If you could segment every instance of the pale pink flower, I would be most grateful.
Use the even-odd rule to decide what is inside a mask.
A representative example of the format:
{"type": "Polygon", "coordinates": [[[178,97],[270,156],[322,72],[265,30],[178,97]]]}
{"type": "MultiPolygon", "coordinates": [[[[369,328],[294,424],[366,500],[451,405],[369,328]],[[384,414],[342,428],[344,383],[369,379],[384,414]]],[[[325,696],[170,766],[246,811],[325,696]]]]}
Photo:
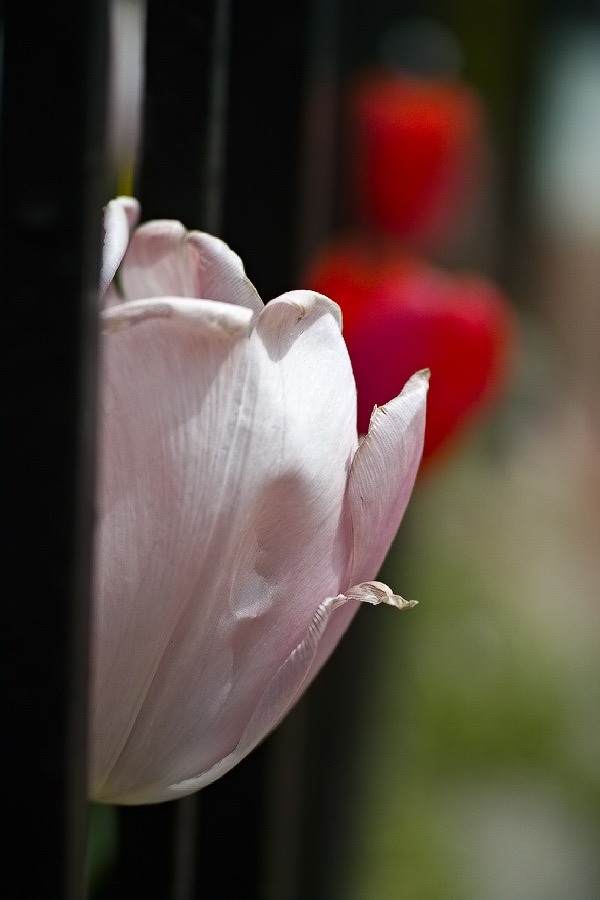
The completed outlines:
{"type": "Polygon", "coordinates": [[[136,201],[120,199],[110,203],[106,213],[99,475],[94,595],[90,796],[97,801],[135,804],[162,801],[188,794],[215,780],[248,754],[276,725],[322,667],[361,602],[411,606],[374,579],[394,536],[410,495],[422,451],[427,373],[414,375],[399,396],[373,413],[368,433],[359,443],[356,428],[356,389],[335,303],[310,291],[289,292],[264,306],[237,256],[220,240],[172,221],[152,221],[131,231],[139,215],[136,201]]]}

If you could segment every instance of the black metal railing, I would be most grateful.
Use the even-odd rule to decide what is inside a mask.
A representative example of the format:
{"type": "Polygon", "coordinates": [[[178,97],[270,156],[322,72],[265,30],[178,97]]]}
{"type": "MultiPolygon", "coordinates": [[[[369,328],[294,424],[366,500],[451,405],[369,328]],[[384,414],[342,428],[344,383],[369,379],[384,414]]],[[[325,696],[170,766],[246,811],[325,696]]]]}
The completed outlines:
{"type": "Polygon", "coordinates": [[[2,893],[6,896],[79,898],[83,896],[83,864],[86,830],[86,726],[88,627],[95,423],[97,302],[102,206],[106,202],[103,149],[107,7],[101,0],[66,0],[57,4],[43,4],[34,11],[19,2],[5,4],[4,21],[0,179],[1,186],[0,329],[2,472],[2,620],[0,658],[2,709],[1,813],[3,824],[2,893]]]}

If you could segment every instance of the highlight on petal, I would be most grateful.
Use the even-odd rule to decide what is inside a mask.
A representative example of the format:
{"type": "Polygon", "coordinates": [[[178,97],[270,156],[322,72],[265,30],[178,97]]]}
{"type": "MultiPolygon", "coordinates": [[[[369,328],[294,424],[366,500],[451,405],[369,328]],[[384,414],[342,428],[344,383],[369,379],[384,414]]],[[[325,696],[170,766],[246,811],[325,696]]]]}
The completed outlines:
{"type": "Polygon", "coordinates": [[[197,327],[212,331],[216,337],[219,334],[237,337],[248,333],[253,313],[245,308],[209,300],[195,300],[177,297],[163,297],[154,299],[132,301],[113,306],[102,313],[102,329],[107,335],[152,319],[178,319],[197,327]]]}
{"type": "Polygon", "coordinates": [[[109,202],[105,210],[104,223],[105,234],[100,286],[100,294],[102,298],[111,283],[124,257],[129,241],[131,230],[138,221],[140,209],[138,202],[132,198],[126,197],[119,197],[109,202]]]}
{"type": "Polygon", "coordinates": [[[176,296],[214,300],[246,307],[257,313],[262,310],[263,304],[256,290],[246,275],[241,259],[220,239],[201,232],[188,232],[180,222],[168,220],[157,220],[143,224],[133,234],[124,260],[121,275],[125,300],[165,296],[176,296]]]}
{"type": "Polygon", "coordinates": [[[412,490],[420,462],[424,439],[426,400],[429,377],[429,370],[422,370],[411,377],[398,397],[381,407],[376,407],[372,414],[368,432],[362,440],[352,462],[348,484],[347,501],[353,529],[353,550],[349,582],[360,581],[372,577],[379,569],[400,524],[412,490]]]}

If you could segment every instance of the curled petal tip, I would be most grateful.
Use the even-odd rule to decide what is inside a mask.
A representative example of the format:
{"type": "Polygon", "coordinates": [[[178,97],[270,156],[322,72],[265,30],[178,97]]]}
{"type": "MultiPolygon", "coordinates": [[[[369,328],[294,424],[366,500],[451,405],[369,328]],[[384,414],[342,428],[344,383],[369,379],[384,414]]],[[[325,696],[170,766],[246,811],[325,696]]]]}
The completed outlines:
{"type": "Polygon", "coordinates": [[[138,202],[132,198],[126,197],[118,197],[107,204],[104,213],[104,242],[103,259],[100,280],[100,294],[103,298],[122,261],[128,245],[130,232],[138,221],[140,210],[138,202]]]}
{"type": "Polygon", "coordinates": [[[263,315],[267,316],[274,315],[271,311],[276,309],[278,315],[293,314],[298,322],[311,314],[320,313],[329,313],[336,322],[341,332],[341,311],[339,305],[324,295],[314,291],[306,290],[291,290],[274,299],[264,308],[263,315]]]}
{"type": "Polygon", "coordinates": [[[406,600],[399,595],[394,594],[390,587],[383,583],[375,581],[370,581],[355,586],[345,593],[345,597],[349,600],[355,600],[368,603],[372,605],[378,605],[382,604],[389,605],[401,610],[410,609],[417,605],[418,601],[410,600],[406,600]]]}
{"type": "Polygon", "coordinates": [[[428,367],[415,372],[406,382],[401,393],[401,394],[405,395],[415,390],[414,389],[428,391],[431,371],[428,367]]]}

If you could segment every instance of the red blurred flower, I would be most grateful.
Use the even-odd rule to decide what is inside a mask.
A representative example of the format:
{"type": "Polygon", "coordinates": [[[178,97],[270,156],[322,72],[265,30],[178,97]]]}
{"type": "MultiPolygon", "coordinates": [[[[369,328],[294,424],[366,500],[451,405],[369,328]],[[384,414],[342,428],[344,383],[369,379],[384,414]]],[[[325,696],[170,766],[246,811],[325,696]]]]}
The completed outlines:
{"type": "Polygon", "coordinates": [[[356,85],[351,102],[351,126],[355,143],[355,166],[353,174],[353,189],[358,207],[359,222],[367,228],[393,233],[421,245],[435,246],[455,232],[457,224],[464,218],[478,193],[477,188],[482,178],[485,152],[485,115],[477,95],[464,83],[410,77],[396,73],[374,73],[361,79],[356,85]]]}
{"type": "Polygon", "coordinates": [[[430,460],[496,399],[506,385],[516,341],[515,316],[500,290],[481,276],[469,273],[450,275],[424,261],[397,250],[369,246],[357,239],[337,243],[320,255],[308,272],[306,284],[330,297],[341,306],[343,317],[343,331],[351,358],[358,390],[358,431],[365,434],[374,407],[395,396],[411,373],[428,367],[432,372],[428,406],[423,462],[430,460]]]}

